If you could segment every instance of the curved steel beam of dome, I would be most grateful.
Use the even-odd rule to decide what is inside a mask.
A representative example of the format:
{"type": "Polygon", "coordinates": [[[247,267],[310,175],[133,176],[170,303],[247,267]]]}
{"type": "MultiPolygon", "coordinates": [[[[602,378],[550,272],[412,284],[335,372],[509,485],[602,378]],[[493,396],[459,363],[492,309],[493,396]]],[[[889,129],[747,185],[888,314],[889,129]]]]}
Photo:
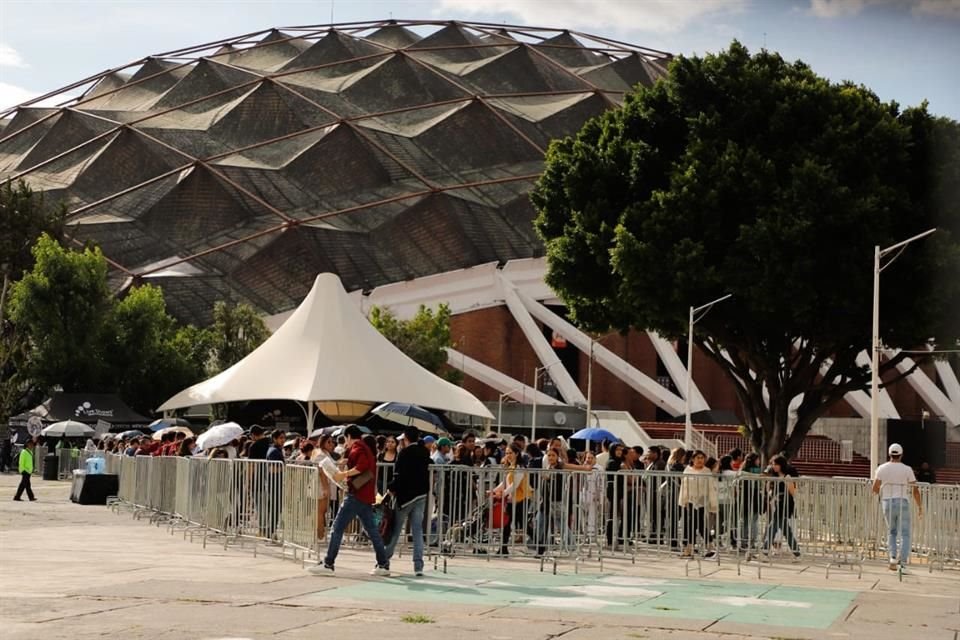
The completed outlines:
{"type": "MultiPolygon", "coordinates": [[[[106,197],[68,212],[68,219],[74,217],[119,197],[163,179],[188,168],[197,161],[193,157],[142,130],[126,123],[130,130],[187,158],[190,162],[106,197]]],[[[336,124],[336,120],[323,124],[237,148],[218,154],[204,158],[204,162],[212,162],[237,153],[241,153],[277,142],[308,134],[336,124]]],[[[382,111],[342,119],[346,121],[358,121],[403,112],[470,101],[472,97],[465,97],[382,111]]],[[[576,90],[558,92],[526,92],[499,94],[491,94],[488,99],[542,96],[545,95],[570,95],[584,92],[576,90]]],[[[88,143],[83,143],[61,154],[66,155],[88,143]]],[[[616,91],[611,91],[607,93],[623,93],[616,91]]],[[[32,171],[35,166],[26,171],[32,171]]]]}
{"type": "Polygon", "coordinates": [[[404,51],[403,55],[409,60],[417,64],[466,94],[489,110],[498,119],[511,129],[529,145],[541,154],[545,154],[546,150],[533,141],[486,102],[484,98],[469,88],[455,81],[441,73],[430,65],[420,60],[404,51]]]}
{"type": "Polygon", "coordinates": [[[347,126],[366,141],[388,157],[426,186],[432,190],[436,190],[437,186],[418,172],[407,163],[403,161],[385,147],[364,132],[351,121],[347,121],[344,117],[330,109],[310,99],[286,85],[275,81],[271,79],[266,79],[274,85],[283,89],[316,107],[336,117],[347,126]]]}
{"type": "MultiPolygon", "coordinates": [[[[557,62],[552,58],[528,43],[520,43],[518,44],[530,53],[536,54],[539,57],[553,67],[560,70],[564,73],[585,84],[595,92],[600,92],[599,87],[557,62]]],[[[488,35],[495,35],[487,31],[488,35]]]]}
{"type": "MultiPolygon", "coordinates": [[[[124,126],[135,128],[134,126],[143,122],[198,103],[257,84],[264,80],[261,78],[256,78],[250,81],[189,101],[173,107],[149,114],[141,118],[120,124],[113,129],[97,136],[21,172],[9,178],[15,180],[64,156],[105,135],[118,131],[124,126]]],[[[193,157],[183,151],[179,152],[186,157],[193,157]]],[[[85,116],[90,115],[82,111],[77,111],[85,116]]],[[[71,108],[64,107],[61,111],[71,108]]],[[[14,135],[21,133],[16,131],[14,135]]]]}
{"type": "MultiPolygon", "coordinates": [[[[283,219],[283,223],[233,242],[206,250],[201,255],[222,249],[237,243],[248,241],[252,238],[284,228],[299,225],[301,221],[291,219],[281,211],[272,207],[267,203],[246,190],[240,185],[214,167],[208,164],[211,159],[223,157],[237,152],[241,149],[246,149],[265,145],[283,139],[303,135],[304,131],[295,132],[233,150],[202,160],[156,138],[132,125],[141,124],[153,118],[227,93],[239,91],[275,77],[280,77],[303,72],[309,68],[288,71],[275,74],[264,74],[254,69],[250,69],[214,60],[221,54],[214,54],[207,59],[213,64],[219,64],[224,67],[234,69],[251,77],[252,79],[220,91],[214,92],[155,113],[150,113],[129,123],[117,123],[116,127],[54,157],[51,161],[72,152],[86,144],[99,140],[121,130],[125,127],[191,161],[192,162],[172,170],[152,179],[124,190],[117,194],[82,207],[71,213],[71,218],[95,206],[99,206],[113,198],[129,193],[184,169],[190,166],[200,165],[217,178],[253,199],[279,217],[283,219]]],[[[504,182],[536,179],[539,174],[532,174],[528,176],[513,176],[505,178],[439,188],[434,187],[429,191],[416,192],[412,194],[406,194],[393,200],[417,197],[431,193],[435,193],[504,182]]],[[[584,91],[575,90],[559,92],[536,92],[505,94],[493,94],[478,98],[494,115],[522,137],[542,154],[542,149],[519,131],[485,100],[490,98],[527,95],[580,93],[584,91]]],[[[280,86],[292,94],[297,95],[316,108],[341,120],[350,122],[377,117],[379,114],[369,113],[349,118],[342,118],[335,112],[306,98],[294,89],[274,80],[274,86],[280,86]]],[[[190,66],[191,62],[187,62],[161,71],[118,88],[98,95],[81,99],[84,103],[145,81],[151,78],[167,74],[186,66],[190,66]]],[[[412,55],[406,57],[444,80],[452,86],[456,86],[467,95],[473,93],[460,85],[451,78],[447,78],[436,69],[412,55]]],[[[590,82],[580,78],[527,43],[517,42],[516,46],[524,46],[546,60],[549,65],[556,67],[572,75],[584,85],[591,86],[590,82]]],[[[338,211],[328,212],[311,217],[307,220],[317,220],[336,215],[362,210],[382,204],[375,202],[338,211]]],[[[236,43],[251,35],[261,35],[265,33],[277,33],[276,28],[236,38],[221,40],[209,45],[203,45],[182,51],[201,51],[217,44],[236,43]]],[[[411,169],[376,142],[372,140],[361,130],[351,127],[364,139],[390,157],[412,175],[417,175],[411,169]]],[[[469,23],[425,21],[415,22],[407,21],[402,24],[420,24],[440,26],[454,24],[466,27],[482,33],[487,31],[477,28],[469,23]]],[[[443,104],[461,102],[457,99],[385,111],[383,113],[408,111],[443,104]]],[[[255,48],[268,46],[295,39],[291,37],[278,39],[267,43],[256,43],[240,51],[247,51],[255,48]]],[[[452,49],[457,48],[471,48],[470,46],[453,45],[451,46],[423,47],[420,51],[452,49]]],[[[375,27],[398,25],[396,20],[386,22],[364,23],[369,30],[375,27]]],[[[117,70],[109,70],[94,77],[71,86],[78,86],[104,77],[117,70]]],[[[501,43],[486,45],[472,45],[472,48],[513,46],[513,43],[501,43]]],[[[527,31],[534,31],[555,34],[562,31],[557,29],[527,29],[527,31]]],[[[67,109],[62,108],[41,119],[40,122],[63,112],[67,109]]],[[[316,67],[330,66],[347,63],[351,60],[344,60],[324,65],[317,65],[316,67]]],[[[91,117],[98,118],[113,123],[110,119],[102,116],[80,112],[91,117]]],[[[111,260],[115,267],[127,273],[131,271],[111,260]]],[[[145,64],[150,58],[146,58],[130,65],[139,64],[145,64]]],[[[622,91],[611,90],[605,93],[622,93],[622,91]]],[[[316,32],[316,38],[322,37],[323,32],[316,32]]],[[[316,129],[328,126],[332,123],[325,123],[316,129]]],[[[380,46],[380,44],[364,38],[368,42],[380,46]]],[[[382,54],[376,54],[368,57],[381,57],[382,54]]],[[[168,52],[159,56],[170,57],[168,52]]],[[[423,181],[425,185],[432,186],[428,181],[423,181]]],[[[394,48],[393,51],[400,51],[403,49],[394,48]]],[[[18,134],[15,131],[9,138],[18,134]]],[[[309,36],[300,39],[308,40],[309,36]]],[[[365,28],[357,26],[358,30],[365,28]]],[[[28,171],[36,169],[32,167],[28,171]]],[[[351,59],[355,60],[362,57],[351,59]]]]}
{"type": "MultiPolygon", "coordinates": [[[[143,117],[126,123],[128,125],[135,125],[180,109],[229,93],[255,85],[258,81],[302,73],[327,67],[340,65],[388,55],[388,53],[367,55],[311,67],[272,74],[263,74],[258,71],[212,59],[224,55],[228,55],[236,52],[227,52],[203,57],[201,59],[213,60],[214,63],[252,75],[257,77],[250,81],[179,104],[164,110],[147,114],[143,117]]],[[[88,98],[83,98],[70,106],[77,107],[94,100],[103,98],[161,75],[164,75],[191,64],[187,62],[108,91],[88,98]]],[[[525,43],[518,43],[518,46],[526,46],[531,51],[545,60],[551,65],[571,75],[578,80],[591,87],[609,104],[613,105],[612,100],[605,94],[610,93],[623,93],[618,91],[603,91],[590,82],[573,73],[541,52],[525,43]]],[[[469,95],[475,95],[470,89],[448,78],[428,64],[408,54],[407,59],[415,62],[469,95]]],[[[106,71],[78,84],[85,84],[137,64],[144,64],[151,58],[160,58],[168,54],[158,54],[118,68],[106,71]]],[[[13,180],[19,178],[33,170],[62,157],[91,142],[100,138],[96,137],[64,152],[40,164],[30,168],[14,176],[13,180]]],[[[471,48],[512,46],[494,43],[489,45],[459,45],[447,47],[430,47],[421,49],[417,51],[453,49],[451,48],[471,48]]],[[[497,117],[542,153],[544,150],[526,136],[500,114],[493,110],[497,117]]],[[[31,128],[54,116],[58,112],[54,112],[14,133],[1,139],[0,142],[25,132],[31,128]]],[[[441,104],[441,102],[413,106],[403,110],[408,110],[441,104]]],[[[341,116],[329,109],[310,101],[323,110],[341,119],[341,116]]],[[[378,113],[353,117],[359,119],[377,117],[378,113]]],[[[286,41],[286,40],[264,43],[258,46],[264,47],[286,41]]],[[[491,98],[502,97],[497,94],[478,98],[482,101],[491,98]]],[[[53,95],[70,89],[69,87],[53,92],[53,95]]],[[[274,31],[268,30],[252,34],[257,35],[274,31]]],[[[400,52],[400,49],[388,49],[394,52],[400,52]]],[[[254,46],[243,50],[251,50],[258,47],[254,46]]],[[[263,142],[268,144],[271,139],[263,142]]],[[[223,40],[217,43],[228,42],[223,40]]],[[[552,94],[558,92],[548,92],[552,94]]]]}
{"type": "Polygon", "coordinates": [[[437,191],[425,190],[400,195],[365,204],[345,208],[297,220],[292,224],[286,223],[270,227],[241,238],[180,258],[173,262],[166,262],[163,266],[137,273],[137,277],[144,277],[158,271],[209,255],[216,252],[286,229],[300,226],[327,218],[361,211],[405,200],[428,196],[432,194],[504,183],[535,180],[540,174],[517,176],[439,187],[437,191]]]}

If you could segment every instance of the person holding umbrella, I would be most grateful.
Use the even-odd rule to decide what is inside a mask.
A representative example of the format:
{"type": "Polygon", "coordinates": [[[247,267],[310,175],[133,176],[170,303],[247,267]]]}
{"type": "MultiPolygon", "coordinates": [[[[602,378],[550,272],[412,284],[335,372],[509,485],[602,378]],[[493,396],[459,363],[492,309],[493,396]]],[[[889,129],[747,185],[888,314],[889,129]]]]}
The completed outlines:
{"type": "Polygon", "coordinates": [[[31,476],[34,470],[34,442],[31,438],[26,443],[24,448],[19,455],[19,463],[18,468],[21,475],[21,480],[13,500],[19,502],[24,491],[26,491],[29,501],[36,501],[31,485],[31,476]]]}
{"type": "Polygon", "coordinates": [[[357,425],[350,424],[344,431],[347,460],[347,469],[336,473],[333,480],[339,482],[347,480],[348,492],[335,518],[326,555],[323,561],[308,570],[313,575],[333,576],[335,563],[343,536],[347,527],[355,518],[359,518],[364,529],[374,548],[377,565],[370,574],[378,576],[389,576],[389,558],[386,553],[385,547],[374,519],[373,508],[376,498],[376,478],[377,468],[374,452],[362,441],[363,433],[357,425]]]}

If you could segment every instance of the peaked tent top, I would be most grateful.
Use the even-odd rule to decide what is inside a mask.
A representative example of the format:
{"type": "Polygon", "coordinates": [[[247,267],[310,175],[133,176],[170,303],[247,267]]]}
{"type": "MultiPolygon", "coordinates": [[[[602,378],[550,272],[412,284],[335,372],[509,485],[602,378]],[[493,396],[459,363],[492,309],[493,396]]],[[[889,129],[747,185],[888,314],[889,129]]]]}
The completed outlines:
{"type": "Polygon", "coordinates": [[[319,274],[310,292],[296,310],[270,338],[242,360],[228,369],[173,396],[160,407],[161,411],[203,404],[268,399],[288,399],[306,402],[327,401],[402,402],[489,418],[493,417],[489,410],[471,393],[429,372],[400,351],[373,327],[349,297],[335,273],[319,274]]]}

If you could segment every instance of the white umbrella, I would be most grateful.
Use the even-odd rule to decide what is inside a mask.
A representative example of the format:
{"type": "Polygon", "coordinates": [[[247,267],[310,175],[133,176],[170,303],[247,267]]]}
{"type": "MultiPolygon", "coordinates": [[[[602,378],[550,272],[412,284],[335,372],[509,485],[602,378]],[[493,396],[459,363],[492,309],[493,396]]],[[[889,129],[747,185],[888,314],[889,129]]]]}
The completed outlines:
{"type": "Polygon", "coordinates": [[[181,426],[173,426],[165,428],[155,432],[152,437],[154,440],[158,440],[162,439],[163,435],[169,432],[178,433],[184,433],[186,437],[192,437],[194,434],[192,430],[187,427],[181,426]]]}
{"type": "Polygon", "coordinates": [[[243,433],[244,429],[234,422],[228,422],[212,427],[198,437],[196,445],[203,450],[209,450],[213,448],[226,445],[240,437],[243,433]]]}
{"type": "Polygon", "coordinates": [[[41,435],[49,437],[88,437],[94,435],[95,430],[88,425],[75,421],[67,420],[52,424],[41,431],[41,435]]]}

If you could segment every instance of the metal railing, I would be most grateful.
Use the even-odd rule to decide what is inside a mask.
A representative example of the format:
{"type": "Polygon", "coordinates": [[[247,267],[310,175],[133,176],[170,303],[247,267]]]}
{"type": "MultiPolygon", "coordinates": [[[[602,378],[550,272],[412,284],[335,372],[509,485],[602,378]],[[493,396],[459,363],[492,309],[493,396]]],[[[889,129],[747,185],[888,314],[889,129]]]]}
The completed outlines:
{"type": "MultiPolygon", "coordinates": [[[[830,571],[842,566],[861,572],[865,561],[889,559],[887,520],[869,481],[861,479],[781,478],[744,474],[735,477],[646,471],[603,472],[599,470],[535,469],[433,465],[425,521],[427,552],[437,565],[462,556],[530,558],[544,565],[598,563],[602,569],[605,559],[679,555],[688,559],[688,568],[706,562],[734,564],[738,570],[801,558],[815,559],[830,571]]],[[[315,465],[229,459],[108,456],[107,466],[120,472],[118,503],[131,506],[136,517],[149,514],[152,521],[167,521],[175,528],[223,543],[275,547],[302,560],[319,557],[342,495],[315,465]]],[[[909,503],[912,560],[932,569],[960,568],[960,486],[919,485],[924,517],[909,503]]],[[[362,547],[369,542],[357,526],[347,531],[347,543],[362,547]]],[[[380,465],[380,483],[391,465],[380,465]]]]}

